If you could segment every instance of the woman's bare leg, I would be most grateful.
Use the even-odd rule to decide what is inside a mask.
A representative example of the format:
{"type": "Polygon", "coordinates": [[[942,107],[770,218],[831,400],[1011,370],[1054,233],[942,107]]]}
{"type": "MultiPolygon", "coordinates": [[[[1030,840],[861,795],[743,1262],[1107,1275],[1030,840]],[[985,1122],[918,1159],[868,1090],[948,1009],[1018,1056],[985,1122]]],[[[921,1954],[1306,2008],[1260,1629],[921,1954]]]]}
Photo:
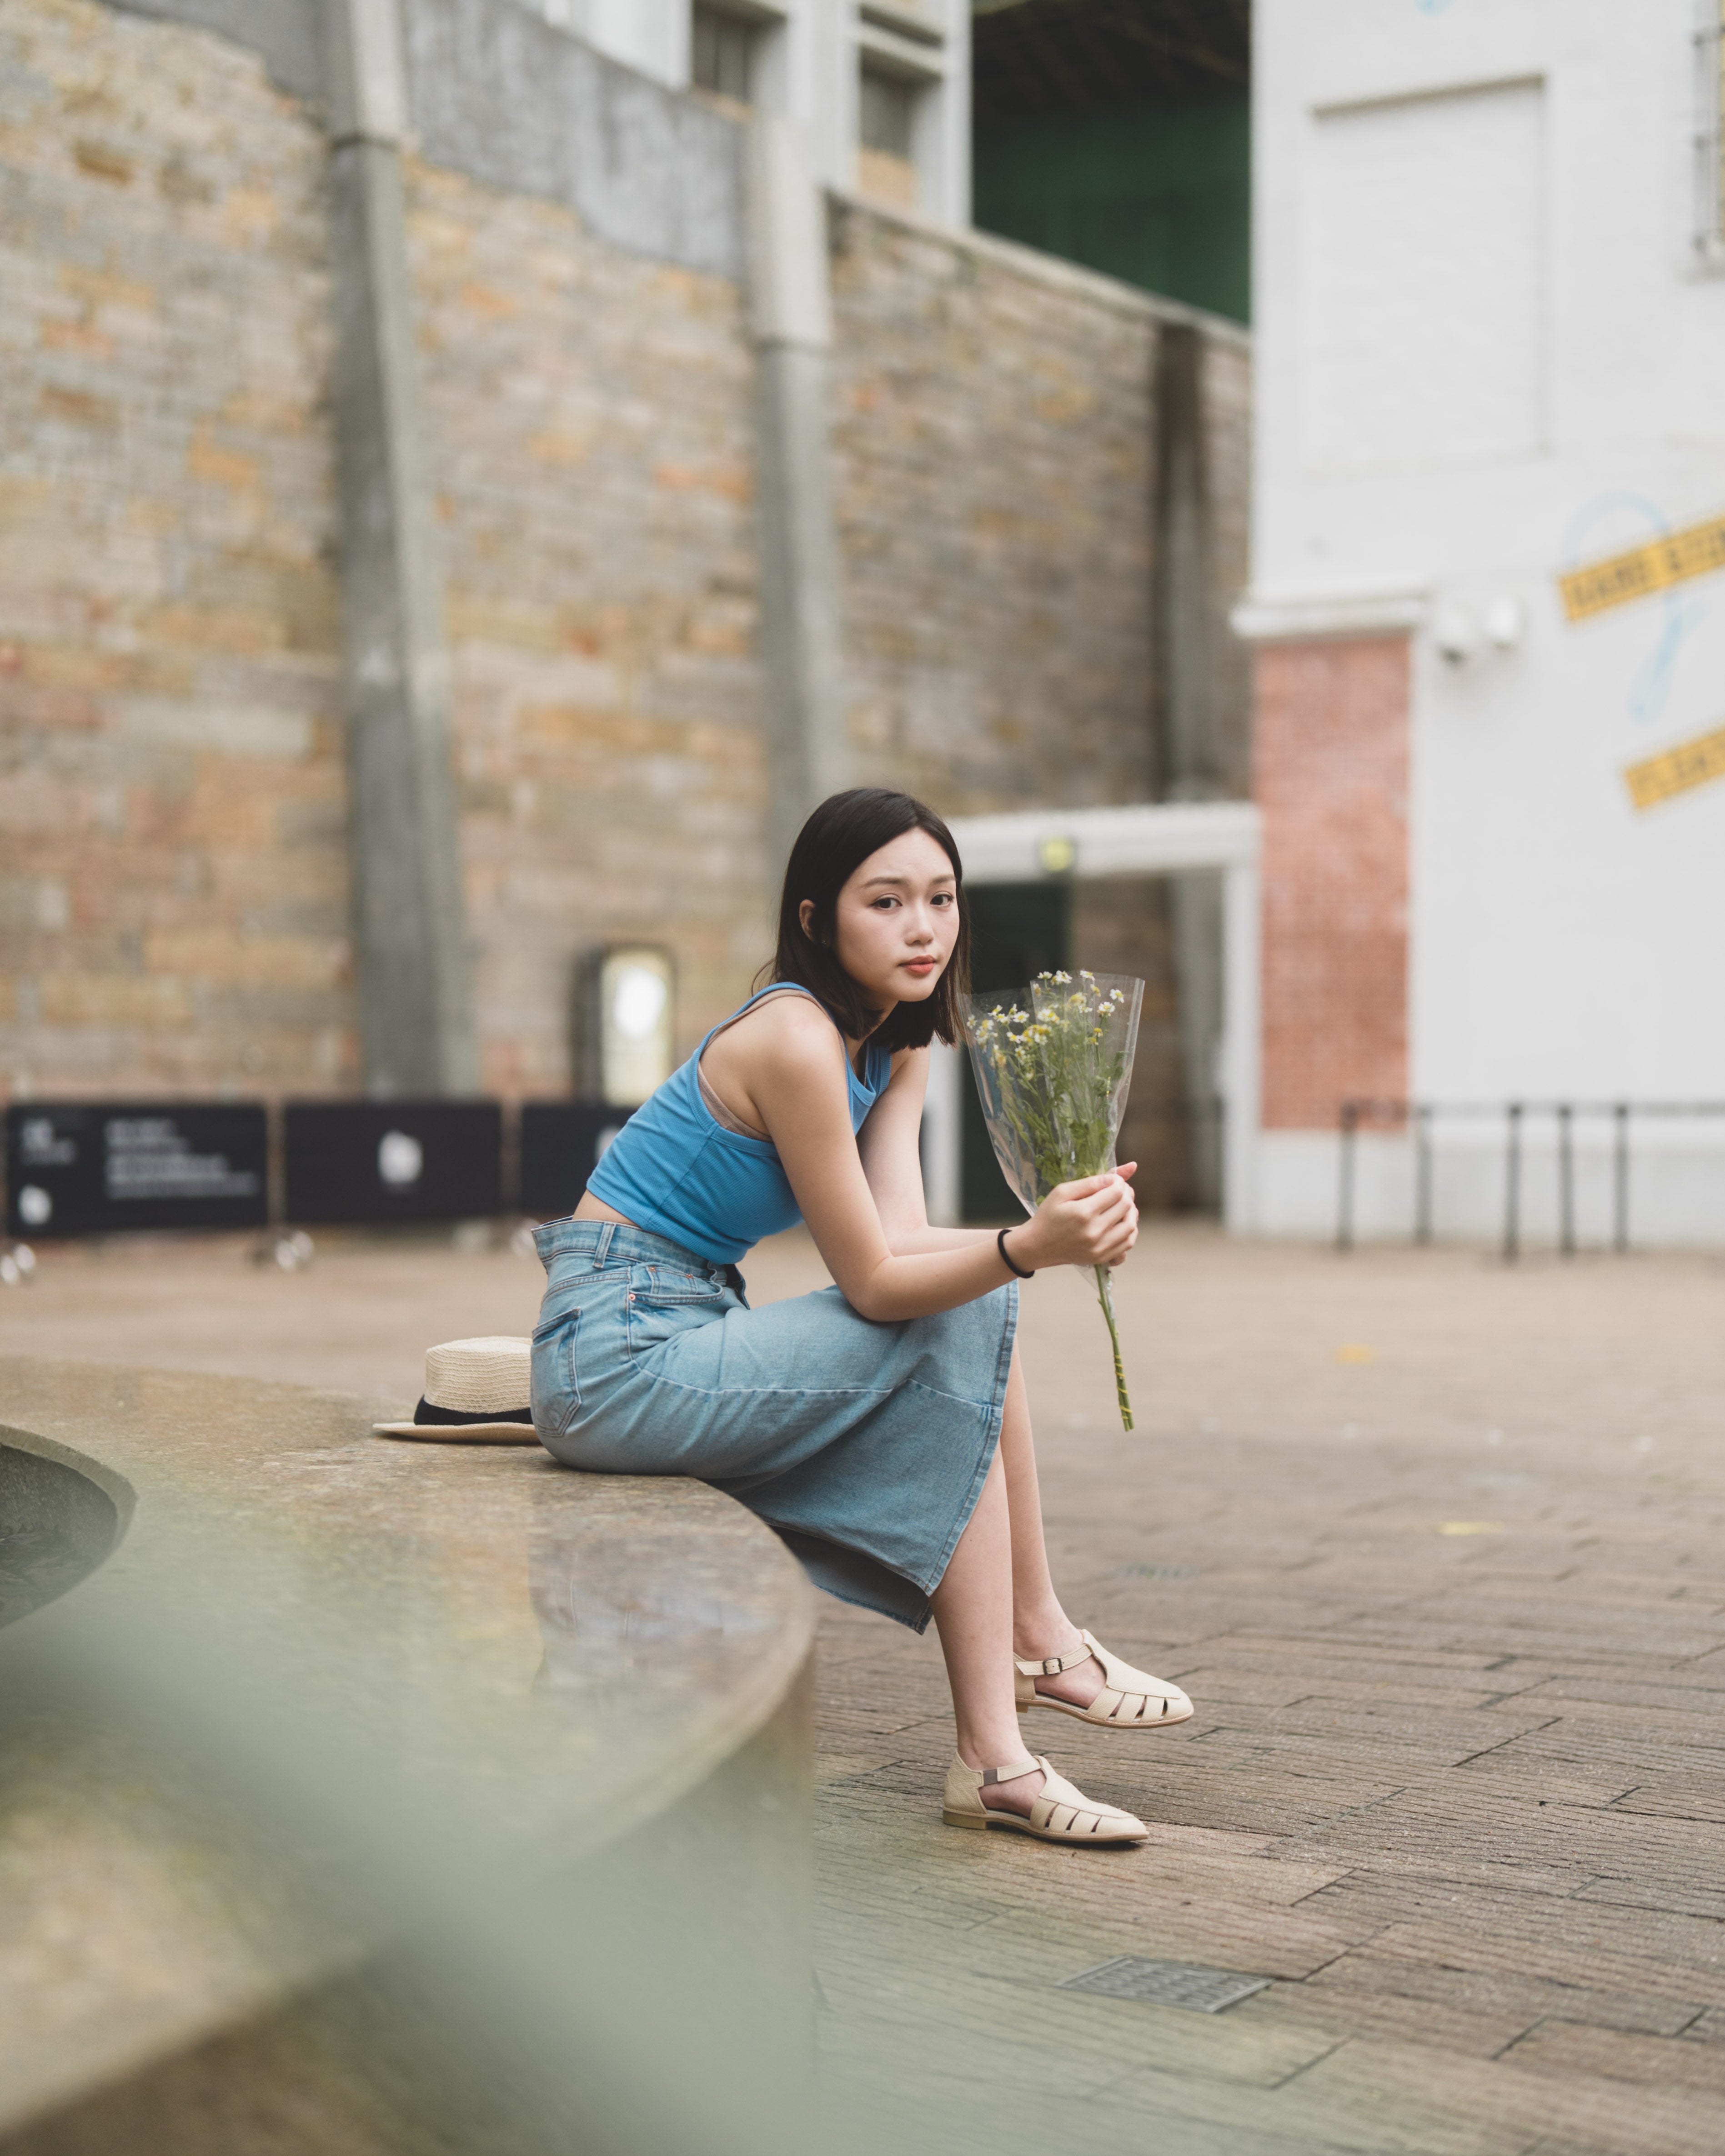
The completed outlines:
{"type": "MultiPolygon", "coordinates": [[[[1063,1657],[1081,1649],[1080,1635],[1059,1603],[1047,1561],[1026,1387],[1015,1348],[1009,1372],[1000,1442],[976,1507],[931,1602],[952,1691],[958,1755],[971,1767],[1001,1766],[1028,1755],[1016,1712],[1012,1657],[1063,1657]]],[[[1092,1660],[1059,1676],[1038,1679],[1039,1689],[1086,1707],[1101,1687],[1101,1671],[1092,1660]]],[[[1040,1775],[990,1787],[982,1801],[1027,1812],[1040,1775]]]]}
{"type": "MultiPolygon", "coordinates": [[[[1078,1630],[1067,1616],[1055,1590],[1046,1552],[1027,1389],[1016,1345],[1011,1360],[999,1449],[1010,1522],[1013,1601],[1013,1653],[1024,1659],[1062,1658],[1084,1650],[1078,1630]]],[[[1037,1679],[1038,1690],[1082,1707],[1088,1706],[1102,1686],[1101,1670],[1091,1659],[1068,1671],[1037,1679]]]]}
{"type": "MultiPolygon", "coordinates": [[[[1016,1713],[1011,1657],[1014,1620],[1013,1546],[1004,1461],[998,1449],[978,1500],[932,1601],[953,1700],[958,1755],[972,1768],[1004,1767],[1029,1756],[1016,1713]]],[[[1041,1783],[1040,1771],[983,1789],[983,1803],[1026,1813],[1041,1783]]]]}

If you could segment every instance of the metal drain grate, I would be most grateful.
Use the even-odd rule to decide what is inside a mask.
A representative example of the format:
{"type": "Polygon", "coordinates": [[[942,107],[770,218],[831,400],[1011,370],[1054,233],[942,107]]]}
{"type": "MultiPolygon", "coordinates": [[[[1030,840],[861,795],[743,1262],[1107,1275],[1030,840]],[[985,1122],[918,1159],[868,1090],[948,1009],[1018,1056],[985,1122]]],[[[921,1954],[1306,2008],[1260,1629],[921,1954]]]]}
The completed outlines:
{"type": "Polygon", "coordinates": [[[1076,1989],[1109,1997],[1170,2005],[1205,2013],[1220,2012],[1267,1986],[1271,1980],[1236,1972],[1122,1955],[1060,1981],[1059,1988],[1076,1989]]]}

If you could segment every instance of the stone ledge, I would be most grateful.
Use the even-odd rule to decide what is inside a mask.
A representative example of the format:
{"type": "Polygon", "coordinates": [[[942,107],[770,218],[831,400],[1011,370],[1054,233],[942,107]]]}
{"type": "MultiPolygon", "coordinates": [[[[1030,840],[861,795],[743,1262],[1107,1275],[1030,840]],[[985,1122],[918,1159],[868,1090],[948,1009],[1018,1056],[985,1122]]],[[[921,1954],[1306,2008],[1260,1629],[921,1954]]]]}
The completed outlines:
{"type": "Polygon", "coordinates": [[[1414,633],[1424,627],[1430,611],[1430,594],[1412,586],[1354,592],[1249,593],[1241,597],[1229,618],[1235,634],[1246,643],[1264,644],[1361,639],[1414,633]]]}
{"type": "Polygon", "coordinates": [[[704,1855],[672,1897],[685,1922],[709,1884],[730,1899],[706,1913],[719,1931],[741,1917],[795,1996],[798,1881],[806,1866],[807,1691],[814,1599],[797,1564],[754,1517],[721,1494],[685,1480],[580,1476],[536,1450],[396,1444],[369,1435],[379,1409],[345,1395],[181,1373],[19,1360],[0,1361],[0,1448],[79,1470],[112,1502],[122,1532],[105,1563],[0,1637],[0,1715],[9,1726],[0,1830],[1,2139],[69,2115],[95,2090],[112,2093],[361,1969],[431,1912],[447,1927],[526,1887],[536,1906],[580,1875],[597,1932],[592,1880],[670,1876],[660,1850],[701,1834],[704,1855]]]}

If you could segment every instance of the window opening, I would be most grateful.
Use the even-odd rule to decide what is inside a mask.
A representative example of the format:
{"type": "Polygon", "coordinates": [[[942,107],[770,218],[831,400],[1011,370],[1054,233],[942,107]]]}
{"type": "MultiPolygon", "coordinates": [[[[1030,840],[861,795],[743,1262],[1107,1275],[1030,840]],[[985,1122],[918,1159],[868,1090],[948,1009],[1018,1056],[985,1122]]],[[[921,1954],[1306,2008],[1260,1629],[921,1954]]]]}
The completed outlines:
{"type": "Polygon", "coordinates": [[[859,138],[863,149],[908,162],[911,159],[915,96],[914,86],[901,76],[865,65],[861,69],[860,90],[859,138]]]}
{"type": "Polygon", "coordinates": [[[691,27],[691,80],[695,87],[745,105],[751,103],[756,33],[755,25],[721,9],[698,4],[693,8],[691,27]]]}

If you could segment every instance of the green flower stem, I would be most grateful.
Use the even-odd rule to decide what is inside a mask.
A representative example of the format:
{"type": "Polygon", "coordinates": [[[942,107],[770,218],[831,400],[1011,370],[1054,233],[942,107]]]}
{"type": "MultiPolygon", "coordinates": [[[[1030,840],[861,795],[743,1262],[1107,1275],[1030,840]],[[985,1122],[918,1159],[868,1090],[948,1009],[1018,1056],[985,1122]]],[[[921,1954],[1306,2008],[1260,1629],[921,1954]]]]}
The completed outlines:
{"type": "Polygon", "coordinates": [[[1094,1269],[1098,1296],[1109,1330],[1112,1348],[1117,1400],[1123,1429],[1129,1431],[1135,1427],[1125,1375],[1118,1331],[1111,1300],[1110,1268],[1099,1266],[1094,1269]]]}

